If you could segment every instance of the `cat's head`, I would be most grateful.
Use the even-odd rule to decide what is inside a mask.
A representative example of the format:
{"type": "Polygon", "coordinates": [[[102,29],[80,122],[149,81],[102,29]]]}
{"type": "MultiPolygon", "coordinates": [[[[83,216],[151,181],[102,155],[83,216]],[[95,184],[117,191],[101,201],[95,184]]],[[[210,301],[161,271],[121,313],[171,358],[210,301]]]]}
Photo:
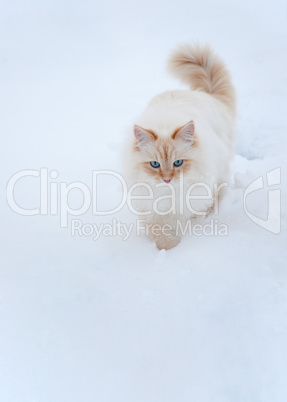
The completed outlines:
{"type": "Polygon", "coordinates": [[[185,175],[191,169],[192,163],[193,148],[196,146],[196,141],[194,129],[194,124],[192,121],[178,128],[169,136],[161,136],[151,130],[143,128],[137,125],[134,126],[134,137],[135,135],[134,151],[137,155],[138,167],[142,176],[150,179],[155,182],[161,182],[172,183],[179,180],[182,171],[185,175]]]}

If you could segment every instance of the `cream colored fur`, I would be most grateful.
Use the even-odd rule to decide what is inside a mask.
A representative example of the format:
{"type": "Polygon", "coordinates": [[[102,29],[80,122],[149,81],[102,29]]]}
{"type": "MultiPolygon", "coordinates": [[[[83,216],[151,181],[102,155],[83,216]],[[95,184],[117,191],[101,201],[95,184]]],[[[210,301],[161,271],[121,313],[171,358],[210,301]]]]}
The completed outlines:
{"type": "MultiPolygon", "coordinates": [[[[155,134],[156,139],[152,138],[140,147],[134,132],[134,126],[130,129],[126,159],[126,174],[130,184],[142,182],[149,185],[153,189],[154,195],[152,199],[134,201],[135,209],[145,212],[152,210],[153,203],[159,197],[163,197],[160,205],[162,213],[171,210],[171,201],[166,197],[172,190],[175,194],[176,208],[166,215],[160,215],[155,212],[140,217],[148,225],[171,225],[174,230],[168,235],[155,235],[147,233],[152,240],[156,242],[159,249],[168,249],[178,245],[181,236],[175,231],[177,221],[184,223],[194,216],[184,204],[183,211],[180,204],[180,191],[186,192],[191,185],[198,182],[204,183],[212,188],[216,185],[229,180],[229,164],[233,154],[235,103],[235,93],[230,76],[223,62],[207,47],[194,46],[185,44],[173,51],[168,61],[168,70],[178,78],[189,85],[189,90],[168,91],[158,95],[151,100],[144,111],[135,122],[138,126],[155,134]],[[192,120],[195,128],[192,143],[187,143],[180,139],[176,141],[172,139],[173,132],[184,126],[192,120]],[[173,172],[173,162],[178,159],[183,159],[190,162],[184,172],[183,181],[179,176],[179,171],[173,172]],[[149,162],[161,160],[161,168],[156,171],[150,169],[149,162]],[[169,185],[163,181],[163,175],[175,173],[169,185]],[[163,173],[159,170],[165,166],[169,173],[163,173]]],[[[194,209],[203,213],[209,211],[213,204],[214,200],[203,200],[192,201],[194,209]]],[[[135,194],[147,195],[147,190],[142,187],[135,194]]],[[[195,188],[192,194],[204,194],[201,189],[195,188]]]]}

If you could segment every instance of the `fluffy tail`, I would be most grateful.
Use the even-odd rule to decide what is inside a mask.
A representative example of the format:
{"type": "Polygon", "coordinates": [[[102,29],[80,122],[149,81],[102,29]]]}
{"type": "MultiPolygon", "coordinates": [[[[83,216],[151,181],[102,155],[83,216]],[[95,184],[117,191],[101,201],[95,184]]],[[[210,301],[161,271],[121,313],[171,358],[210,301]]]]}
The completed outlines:
{"type": "Polygon", "coordinates": [[[175,50],[171,54],[168,60],[168,69],[172,74],[183,82],[188,84],[192,90],[196,90],[203,91],[215,97],[227,106],[231,114],[235,115],[236,108],[235,91],[231,81],[231,77],[225,65],[221,59],[216,56],[209,46],[205,46],[182,44],[175,50]]]}

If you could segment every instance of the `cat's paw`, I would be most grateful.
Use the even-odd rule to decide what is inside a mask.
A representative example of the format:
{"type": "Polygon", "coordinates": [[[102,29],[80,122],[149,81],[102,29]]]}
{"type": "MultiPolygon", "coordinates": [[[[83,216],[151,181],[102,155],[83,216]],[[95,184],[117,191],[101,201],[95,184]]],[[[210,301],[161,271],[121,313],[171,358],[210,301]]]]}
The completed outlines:
{"type": "Polygon", "coordinates": [[[161,250],[163,249],[168,250],[177,246],[180,242],[180,237],[176,236],[158,236],[158,237],[153,239],[154,243],[155,242],[158,249],[161,250]]]}

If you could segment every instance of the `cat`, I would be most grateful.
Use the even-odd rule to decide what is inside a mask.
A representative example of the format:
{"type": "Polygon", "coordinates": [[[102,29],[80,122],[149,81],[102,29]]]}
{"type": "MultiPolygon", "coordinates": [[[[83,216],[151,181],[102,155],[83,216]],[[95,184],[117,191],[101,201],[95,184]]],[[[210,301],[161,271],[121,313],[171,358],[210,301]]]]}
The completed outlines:
{"type": "Polygon", "coordinates": [[[133,191],[129,201],[132,212],[137,212],[149,238],[156,243],[157,249],[170,249],[178,245],[183,235],[179,229],[191,219],[199,215],[206,215],[218,203],[220,184],[229,181],[229,165],[233,155],[235,117],[236,113],[236,104],[235,93],[230,74],[222,60],[207,45],[203,46],[196,44],[183,44],[171,52],[167,62],[168,71],[187,85],[191,89],[167,91],[156,96],[149,102],[146,108],[130,128],[125,160],[128,182],[133,185],[133,191]]]}

